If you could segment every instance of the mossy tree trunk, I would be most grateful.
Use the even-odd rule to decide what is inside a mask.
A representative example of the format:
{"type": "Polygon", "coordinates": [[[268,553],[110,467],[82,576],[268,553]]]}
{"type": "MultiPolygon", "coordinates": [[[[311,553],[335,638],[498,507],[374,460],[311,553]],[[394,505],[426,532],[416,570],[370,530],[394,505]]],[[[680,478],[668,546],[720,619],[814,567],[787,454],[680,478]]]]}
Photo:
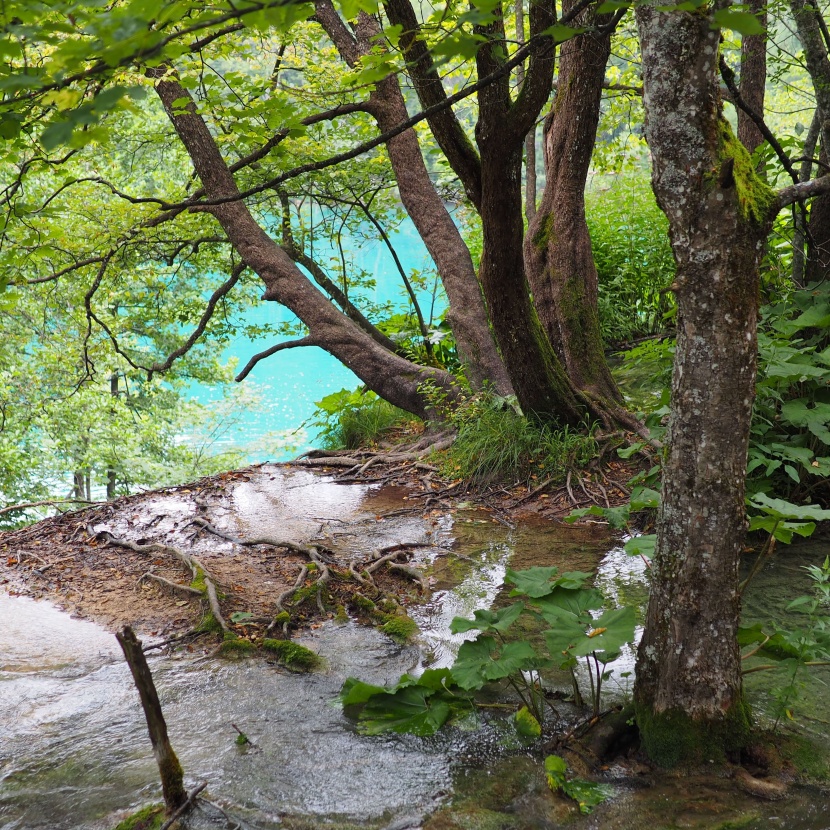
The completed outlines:
{"type": "MultiPolygon", "coordinates": [[[[525,259],[529,282],[540,320],[573,385],[592,399],[620,405],[622,397],[610,373],[605,357],[598,316],[598,280],[585,213],[584,192],[597,131],[605,69],[610,54],[613,15],[596,15],[590,8],[577,17],[577,24],[589,30],[565,42],[561,48],[556,99],[545,123],[544,134],[546,181],[541,203],[528,231],[525,243],[525,259]]],[[[568,12],[575,4],[566,0],[562,12],[568,12]]]]}
{"type": "Polygon", "coordinates": [[[646,135],[653,158],[652,184],[660,207],[667,214],[678,276],[672,287],[677,299],[677,344],[672,382],[670,428],[663,470],[663,489],[651,593],[644,634],[638,653],[635,699],[644,747],[653,760],[664,765],[721,758],[744,743],[749,724],[742,696],[740,654],[736,636],[739,617],[738,566],[745,533],[744,485],[750,420],[755,388],[760,253],[776,206],[775,196],[753,170],[750,157],[723,119],[717,75],[719,35],[707,13],[657,11],[659,0],[636,10],[643,58],[646,135]]]}

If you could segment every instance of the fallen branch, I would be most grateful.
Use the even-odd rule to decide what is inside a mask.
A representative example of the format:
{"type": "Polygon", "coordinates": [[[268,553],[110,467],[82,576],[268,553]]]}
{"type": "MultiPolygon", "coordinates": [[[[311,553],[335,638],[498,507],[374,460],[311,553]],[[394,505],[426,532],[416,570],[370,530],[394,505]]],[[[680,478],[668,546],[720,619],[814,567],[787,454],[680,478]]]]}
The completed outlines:
{"type": "Polygon", "coordinates": [[[71,503],[82,504],[92,506],[106,503],[82,499],[69,498],[65,499],[57,499],[11,505],[0,509],[0,515],[25,509],[43,506],[56,506],[62,504],[71,503]]]}

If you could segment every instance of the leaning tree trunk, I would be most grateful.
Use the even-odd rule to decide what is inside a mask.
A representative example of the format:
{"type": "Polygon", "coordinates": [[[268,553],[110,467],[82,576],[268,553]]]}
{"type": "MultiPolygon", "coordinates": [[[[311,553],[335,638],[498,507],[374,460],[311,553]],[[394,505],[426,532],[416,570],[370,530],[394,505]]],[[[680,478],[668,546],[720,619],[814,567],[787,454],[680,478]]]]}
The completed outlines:
{"type": "MultiPolygon", "coordinates": [[[[525,261],[535,305],[547,335],[564,365],[571,383],[592,400],[608,402],[613,406],[622,402],[622,397],[606,363],[598,316],[598,280],[585,213],[584,192],[597,131],[605,70],[611,47],[611,15],[596,16],[590,8],[577,19],[579,25],[588,27],[588,32],[564,43],[561,48],[556,100],[546,121],[544,137],[546,181],[540,207],[529,227],[525,242],[525,261]]],[[[571,0],[562,5],[566,13],[574,4],[571,0]]]]}
{"type": "Polygon", "coordinates": [[[244,262],[258,275],[265,285],[264,299],[278,302],[291,310],[310,330],[302,344],[316,345],[326,350],[354,372],[369,388],[394,405],[425,418],[433,414],[429,387],[453,401],[460,391],[453,377],[446,372],[433,368],[420,366],[388,351],[334,306],[305,278],[285,251],[261,228],[239,196],[239,191],[214,139],[189,94],[168,67],[148,70],[149,76],[157,78],[156,91],[202,183],[207,199],[218,202],[204,209],[213,214],[244,262]],[[184,99],[188,105],[180,107],[184,99]]]}
{"type": "MultiPolygon", "coordinates": [[[[469,250],[430,177],[423,158],[415,129],[410,129],[390,139],[386,144],[401,200],[435,264],[448,298],[449,307],[447,316],[469,381],[474,389],[481,389],[488,382],[502,396],[513,392],[504,364],[499,355],[489,326],[487,311],[469,250]]],[[[330,0],[315,0],[316,18],[336,47],[343,60],[352,68],[376,46],[382,32],[376,20],[362,11],[359,15],[354,35],[345,25],[330,0]]],[[[391,74],[377,83],[364,108],[375,118],[381,132],[389,131],[410,117],[397,78],[391,74]]]]}
{"type": "Polygon", "coordinates": [[[644,747],[653,760],[664,765],[721,758],[745,742],[750,720],[742,696],[740,654],[736,636],[739,616],[738,565],[745,532],[744,486],[750,419],[755,390],[759,258],[775,205],[775,196],[755,173],[749,156],[723,117],[717,78],[719,35],[707,13],[658,11],[659,0],[637,8],[643,63],[646,135],[653,159],[652,183],[659,205],[667,216],[676,263],[677,341],[671,393],[671,416],[651,592],[644,634],[638,651],[635,702],[644,747]]]}

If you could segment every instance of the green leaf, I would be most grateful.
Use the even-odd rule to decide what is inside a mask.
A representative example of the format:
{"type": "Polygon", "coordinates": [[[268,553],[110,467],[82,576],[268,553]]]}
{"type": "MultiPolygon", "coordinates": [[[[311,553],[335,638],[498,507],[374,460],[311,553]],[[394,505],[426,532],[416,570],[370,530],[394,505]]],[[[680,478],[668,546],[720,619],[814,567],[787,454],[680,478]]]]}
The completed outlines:
{"type": "Polygon", "coordinates": [[[41,142],[46,150],[50,151],[55,149],[59,146],[70,142],[74,131],[74,124],[70,121],[64,120],[50,122],[43,131],[41,135],[41,142]]]}
{"type": "Polygon", "coordinates": [[[819,521],[830,520],[830,510],[824,509],[817,505],[797,505],[782,499],[772,498],[763,493],[756,493],[750,502],[750,506],[776,518],[800,520],[819,521]]]}
{"type": "Polygon", "coordinates": [[[522,641],[509,643],[499,650],[499,643],[491,636],[479,636],[476,640],[463,643],[459,650],[457,658],[452,668],[452,675],[456,683],[463,689],[474,689],[479,688],[489,681],[501,679],[521,670],[532,668],[539,663],[539,658],[529,643],[522,641]]]}
{"type": "Polygon", "coordinates": [[[572,654],[577,657],[586,656],[594,652],[605,652],[605,659],[601,662],[607,662],[618,655],[623,645],[633,641],[636,622],[635,612],[632,606],[608,610],[594,621],[592,630],[586,634],[584,639],[572,649],[572,654]]]}
{"type": "Polygon", "coordinates": [[[520,615],[524,609],[524,604],[520,602],[496,611],[481,609],[474,610],[474,620],[458,617],[454,618],[450,625],[451,632],[455,634],[467,632],[471,630],[480,630],[484,632],[492,631],[505,632],[520,615]]]}
{"type": "Polygon", "coordinates": [[[653,558],[655,551],[657,538],[657,534],[648,534],[635,537],[629,540],[624,546],[624,551],[631,556],[642,556],[650,560],[653,558]]]}
{"type": "Polygon", "coordinates": [[[523,738],[530,740],[537,740],[541,735],[542,730],[538,720],[532,715],[525,705],[519,711],[515,713],[513,720],[517,733],[523,738]]]}
{"type": "Polygon", "coordinates": [[[723,28],[730,29],[743,35],[755,35],[762,34],[765,30],[755,15],[745,11],[736,10],[732,8],[726,8],[715,11],[712,17],[712,28],[723,28]]]}
{"type": "Polygon", "coordinates": [[[630,511],[637,511],[647,509],[651,509],[659,507],[660,501],[660,495],[659,491],[643,486],[638,486],[632,490],[630,498],[630,511]]]}
{"type": "Polygon", "coordinates": [[[550,593],[554,586],[552,581],[560,571],[554,566],[546,567],[538,566],[518,571],[507,569],[505,577],[505,581],[515,586],[510,595],[512,596],[523,594],[533,598],[544,596],[550,593]]]}
{"type": "Polygon", "coordinates": [[[452,710],[448,702],[440,698],[436,698],[431,690],[417,686],[411,686],[399,690],[392,694],[370,698],[361,712],[359,718],[359,729],[363,734],[374,735],[389,732],[408,733],[423,737],[433,735],[451,716],[452,710]]]}
{"type": "Polygon", "coordinates": [[[546,596],[536,599],[535,603],[539,608],[543,616],[549,621],[560,619],[563,614],[578,618],[586,615],[588,611],[601,608],[605,603],[605,599],[601,592],[593,588],[584,588],[576,590],[559,586],[546,596]]]}
{"type": "Polygon", "coordinates": [[[627,447],[620,448],[616,451],[618,456],[623,459],[629,459],[645,446],[645,442],[637,442],[627,447]]]}

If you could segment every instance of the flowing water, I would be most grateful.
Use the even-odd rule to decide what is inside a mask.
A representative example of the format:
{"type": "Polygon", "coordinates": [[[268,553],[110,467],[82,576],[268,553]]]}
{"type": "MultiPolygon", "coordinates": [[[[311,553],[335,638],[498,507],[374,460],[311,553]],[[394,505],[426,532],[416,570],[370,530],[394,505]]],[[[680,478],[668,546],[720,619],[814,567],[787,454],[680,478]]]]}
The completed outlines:
{"type": "MultiPolygon", "coordinates": [[[[598,570],[597,583],[612,602],[642,601],[646,585],[642,562],[626,557],[602,529],[560,527],[528,522],[511,531],[478,511],[403,513],[378,521],[379,515],[407,506],[400,493],[376,492],[365,486],[345,487],[300,471],[238,484],[233,501],[238,530],[307,537],[324,532],[343,550],[360,553],[393,541],[424,541],[421,559],[434,587],[429,602],[411,610],[422,631],[420,646],[398,646],[369,627],[327,624],[298,638],[325,658],[325,670],[307,675],[291,674],[257,660],[232,664],[192,656],[150,657],[173,742],[191,787],[206,781],[211,798],[243,827],[258,828],[469,828],[559,828],[717,827],[730,820],[752,828],[778,827],[825,830],[830,827],[825,793],[797,788],[782,805],[766,805],[738,792],[729,780],[652,778],[609,769],[617,796],[588,818],[575,816],[571,805],[547,791],[539,765],[498,719],[476,729],[450,728],[434,738],[360,736],[332,701],[348,675],[383,684],[421,666],[450,664],[460,639],[449,634],[449,620],[500,600],[504,571],[545,563],[571,570],[598,570]],[[251,745],[238,747],[236,726],[250,737],[251,745]]],[[[0,829],[5,830],[109,828],[133,809],[159,798],[157,775],[135,689],[114,637],[94,624],[72,618],[45,603],[0,594],[0,829]]],[[[827,677],[812,688],[809,728],[827,741],[827,677]]],[[[750,613],[763,613],[767,594],[778,577],[774,564],[763,572],[749,601],[750,613]]],[[[779,560],[792,578],[801,577],[800,567],[820,554],[811,548],[801,559],[779,560]]],[[[215,814],[202,813],[191,826],[226,826],[215,814]]],[[[628,692],[622,683],[613,693],[622,697],[628,692]]],[[[624,655],[619,674],[632,659],[624,655]]]]}

